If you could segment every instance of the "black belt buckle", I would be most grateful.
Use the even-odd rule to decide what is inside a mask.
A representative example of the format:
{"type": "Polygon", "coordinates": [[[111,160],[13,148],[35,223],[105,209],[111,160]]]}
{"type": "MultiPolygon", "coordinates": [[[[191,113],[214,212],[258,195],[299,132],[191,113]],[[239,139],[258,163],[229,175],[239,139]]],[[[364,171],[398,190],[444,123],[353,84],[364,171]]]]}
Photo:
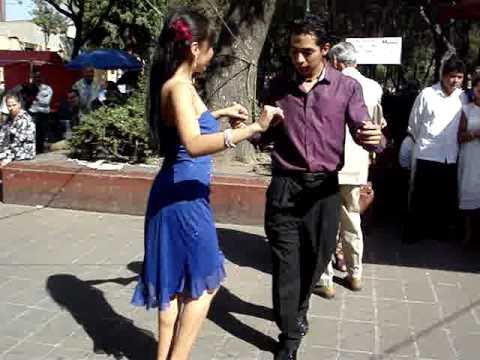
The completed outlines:
{"type": "Polygon", "coordinates": [[[322,181],[327,178],[328,173],[320,172],[313,173],[311,172],[305,172],[300,174],[303,181],[308,182],[322,181]]]}

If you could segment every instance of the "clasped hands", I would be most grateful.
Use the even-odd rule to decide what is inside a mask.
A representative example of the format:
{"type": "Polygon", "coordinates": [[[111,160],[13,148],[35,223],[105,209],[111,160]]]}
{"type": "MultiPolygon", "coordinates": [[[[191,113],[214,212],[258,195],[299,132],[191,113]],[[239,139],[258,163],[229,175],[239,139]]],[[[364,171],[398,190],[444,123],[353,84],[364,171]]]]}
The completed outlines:
{"type": "MultiPolygon", "coordinates": [[[[243,106],[235,102],[232,106],[225,108],[221,111],[222,116],[228,117],[231,128],[235,129],[239,128],[246,127],[245,121],[247,121],[249,117],[248,110],[243,106]]],[[[265,105],[259,118],[255,124],[258,125],[258,131],[263,132],[267,130],[271,123],[274,118],[284,119],[284,114],[282,108],[266,105],[265,105]]]]}

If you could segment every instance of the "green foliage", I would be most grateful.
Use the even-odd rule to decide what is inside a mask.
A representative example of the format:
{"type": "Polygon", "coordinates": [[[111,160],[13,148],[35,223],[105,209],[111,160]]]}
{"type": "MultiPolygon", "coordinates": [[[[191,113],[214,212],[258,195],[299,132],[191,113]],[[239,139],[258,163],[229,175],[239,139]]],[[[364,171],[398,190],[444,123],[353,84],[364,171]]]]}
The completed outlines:
{"type": "Polygon", "coordinates": [[[149,139],[149,131],[144,117],[145,109],[145,86],[143,81],[141,86],[127,101],[124,105],[112,107],[104,106],[84,117],[81,124],[74,129],[71,141],[71,157],[87,160],[92,160],[103,159],[111,161],[134,163],[144,162],[152,153],[152,148],[149,139]]]}
{"type": "MultiPolygon", "coordinates": [[[[107,47],[131,50],[144,58],[148,58],[148,49],[149,45],[153,44],[158,35],[162,25],[163,15],[166,11],[166,0],[150,0],[146,1],[128,0],[115,3],[109,15],[99,27],[95,37],[88,40],[88,47],[107,47]]],[[[96,16],[92,12],[90,16],[96,16]]]]}
{"type": "Polygon", "coordinates": [[[49,39],[52,34],[59,34],[66,33],[68,26],[68,22],[66,18],[50,6],[46,1],[42,0],[34,0],[35,7],[32,11],[33,20],[32,20],[35,24],[41,28],[45,36],[45,47],[48,47],[48,43],[49,39]]]}

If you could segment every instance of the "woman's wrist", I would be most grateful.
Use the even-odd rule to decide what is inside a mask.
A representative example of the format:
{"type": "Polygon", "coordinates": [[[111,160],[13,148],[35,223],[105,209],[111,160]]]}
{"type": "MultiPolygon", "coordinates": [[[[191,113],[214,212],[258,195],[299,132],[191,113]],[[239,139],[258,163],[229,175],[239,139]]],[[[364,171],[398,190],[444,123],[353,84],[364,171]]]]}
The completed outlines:
{"type": "Polygon", "coordinates": [[[211,112],[214,117],[218,119],[219,118],[223,116],[223,109],[218,109],[220,110],[216,110],[211,112]]]}

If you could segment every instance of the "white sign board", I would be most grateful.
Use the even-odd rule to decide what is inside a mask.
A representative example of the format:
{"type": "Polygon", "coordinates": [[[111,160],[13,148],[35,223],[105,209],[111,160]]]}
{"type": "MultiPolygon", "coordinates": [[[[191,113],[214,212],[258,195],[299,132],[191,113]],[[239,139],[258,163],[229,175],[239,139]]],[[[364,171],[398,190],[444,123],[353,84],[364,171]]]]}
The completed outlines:
{"type": "Polygon", "coordinates": [[[347,38],[346,41],[353,44],[357,52],[357,63],[360,64],[401,64],[402,44],[402,37],[383,37],[381,38],[347,38]]]}

